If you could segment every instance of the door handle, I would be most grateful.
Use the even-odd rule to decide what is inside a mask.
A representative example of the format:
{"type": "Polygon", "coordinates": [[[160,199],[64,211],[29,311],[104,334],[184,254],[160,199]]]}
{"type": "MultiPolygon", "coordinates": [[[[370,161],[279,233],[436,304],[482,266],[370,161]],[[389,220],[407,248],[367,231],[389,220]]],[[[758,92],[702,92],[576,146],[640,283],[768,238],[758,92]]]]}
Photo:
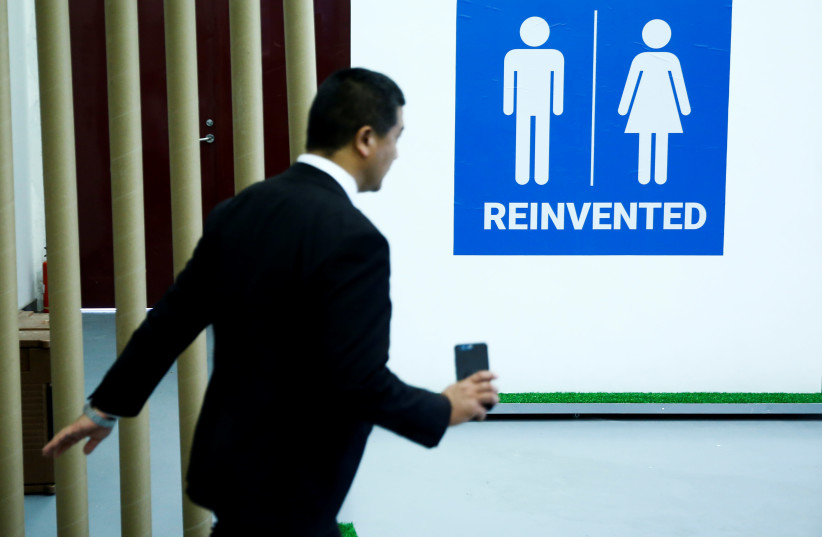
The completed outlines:
{"type": "Polygon", "coordinates": [[[199,139],[199,141],[209,143],[209,144],[214,143],[215,139],[215,138],[214,134],[209,134],[204,137],[199,139]]]}

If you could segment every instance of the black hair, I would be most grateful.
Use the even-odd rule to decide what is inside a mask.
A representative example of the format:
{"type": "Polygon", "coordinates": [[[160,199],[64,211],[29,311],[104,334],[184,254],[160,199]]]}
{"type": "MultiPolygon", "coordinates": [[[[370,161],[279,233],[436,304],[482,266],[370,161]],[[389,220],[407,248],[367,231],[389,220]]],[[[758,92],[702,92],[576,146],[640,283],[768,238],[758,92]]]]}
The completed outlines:
{"type": "Polygon", "coordinates": [[[346,68],[338,71],[329,76],[320,86],[310,109],[309,116],[306,148],[310,151],[334,151],[348,143],[362,126],[371,126],[378,136],[384,136],[396,124],[398,107],[405,104],[403,93],[394,81],[382,74],[362,68],[346,68]]]}

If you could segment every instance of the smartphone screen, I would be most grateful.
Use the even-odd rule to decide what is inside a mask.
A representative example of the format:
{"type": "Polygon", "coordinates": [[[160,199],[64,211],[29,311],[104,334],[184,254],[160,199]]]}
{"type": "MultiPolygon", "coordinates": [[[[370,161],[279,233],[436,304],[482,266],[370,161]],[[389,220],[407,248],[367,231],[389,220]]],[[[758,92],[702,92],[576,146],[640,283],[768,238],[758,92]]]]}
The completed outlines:
{"type": "Polygon", "coordinates": [[[486,343],[474,343],[470,344],[460,344],[455,346],[455,356],[457,381],[464,379],[479,371],[488,370],[489,368],[488,349],[486,343]]]}

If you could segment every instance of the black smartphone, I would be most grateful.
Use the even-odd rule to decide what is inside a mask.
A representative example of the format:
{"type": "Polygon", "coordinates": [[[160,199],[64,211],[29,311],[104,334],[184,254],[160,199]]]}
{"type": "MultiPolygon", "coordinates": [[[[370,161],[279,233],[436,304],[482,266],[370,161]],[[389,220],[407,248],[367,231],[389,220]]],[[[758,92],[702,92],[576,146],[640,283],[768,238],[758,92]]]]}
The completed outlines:
{"type": "Polygon", "coordinates": [[[473,343],[471,344],[459,344],[455,346],[455,356],[457,381],[464,379],[479,371],[489,370],[488,349],[486,343],[473,343]]]}
{"type": "MultiPolygon", "coordinates": [[[[489,364],[487,343],[473,343],[471,344],[460,344],[455,346],[455,356],[457,380],[460,381],[470,376],[479,371],[489,370],[489,364]]],[[[488,411],[493,408],[494,404],[483,404],[488,411]]]]}

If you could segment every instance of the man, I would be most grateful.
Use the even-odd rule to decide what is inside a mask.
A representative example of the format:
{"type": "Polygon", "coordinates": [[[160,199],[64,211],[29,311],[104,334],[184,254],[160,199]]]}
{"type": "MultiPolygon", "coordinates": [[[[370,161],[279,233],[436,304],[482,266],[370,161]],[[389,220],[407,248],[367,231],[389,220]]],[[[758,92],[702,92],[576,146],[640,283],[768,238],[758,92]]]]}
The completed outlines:
{"type": "Polygon", "coordinates": [[[437,446],[447,426],[485,417],[485,408],[498,402],[491,372],[481,372],[436,394],[404,384],[387,369],[390,311],[388,242],[370,222],[349,200],[356,191],[377,191],[397,152],[396,144],[402,130],[403,94],[393,81],[383,75],[363,69],[346,69],[333,74],[320,88],[310,111],[307,151],[286,173],[250,187],[217,207],[209,216],[201,239],[189,263],[136,332],[91,398],[83,416],[63,430],[44,448],[44,454],[56,456],[83,438],[90,437],[83,450],[88,454],[110,433],[111,416],[135,416],[175,359],[203,328],[213,323],[215,336],[214,368],[195,433],[187,477],[189,498],[215,512],[218,520],[214,535],[265,535],[274,528],[284,536],[337,537],[336,516],[353,479],[373,424],[380,425],[423,445],[437,446]]]}

